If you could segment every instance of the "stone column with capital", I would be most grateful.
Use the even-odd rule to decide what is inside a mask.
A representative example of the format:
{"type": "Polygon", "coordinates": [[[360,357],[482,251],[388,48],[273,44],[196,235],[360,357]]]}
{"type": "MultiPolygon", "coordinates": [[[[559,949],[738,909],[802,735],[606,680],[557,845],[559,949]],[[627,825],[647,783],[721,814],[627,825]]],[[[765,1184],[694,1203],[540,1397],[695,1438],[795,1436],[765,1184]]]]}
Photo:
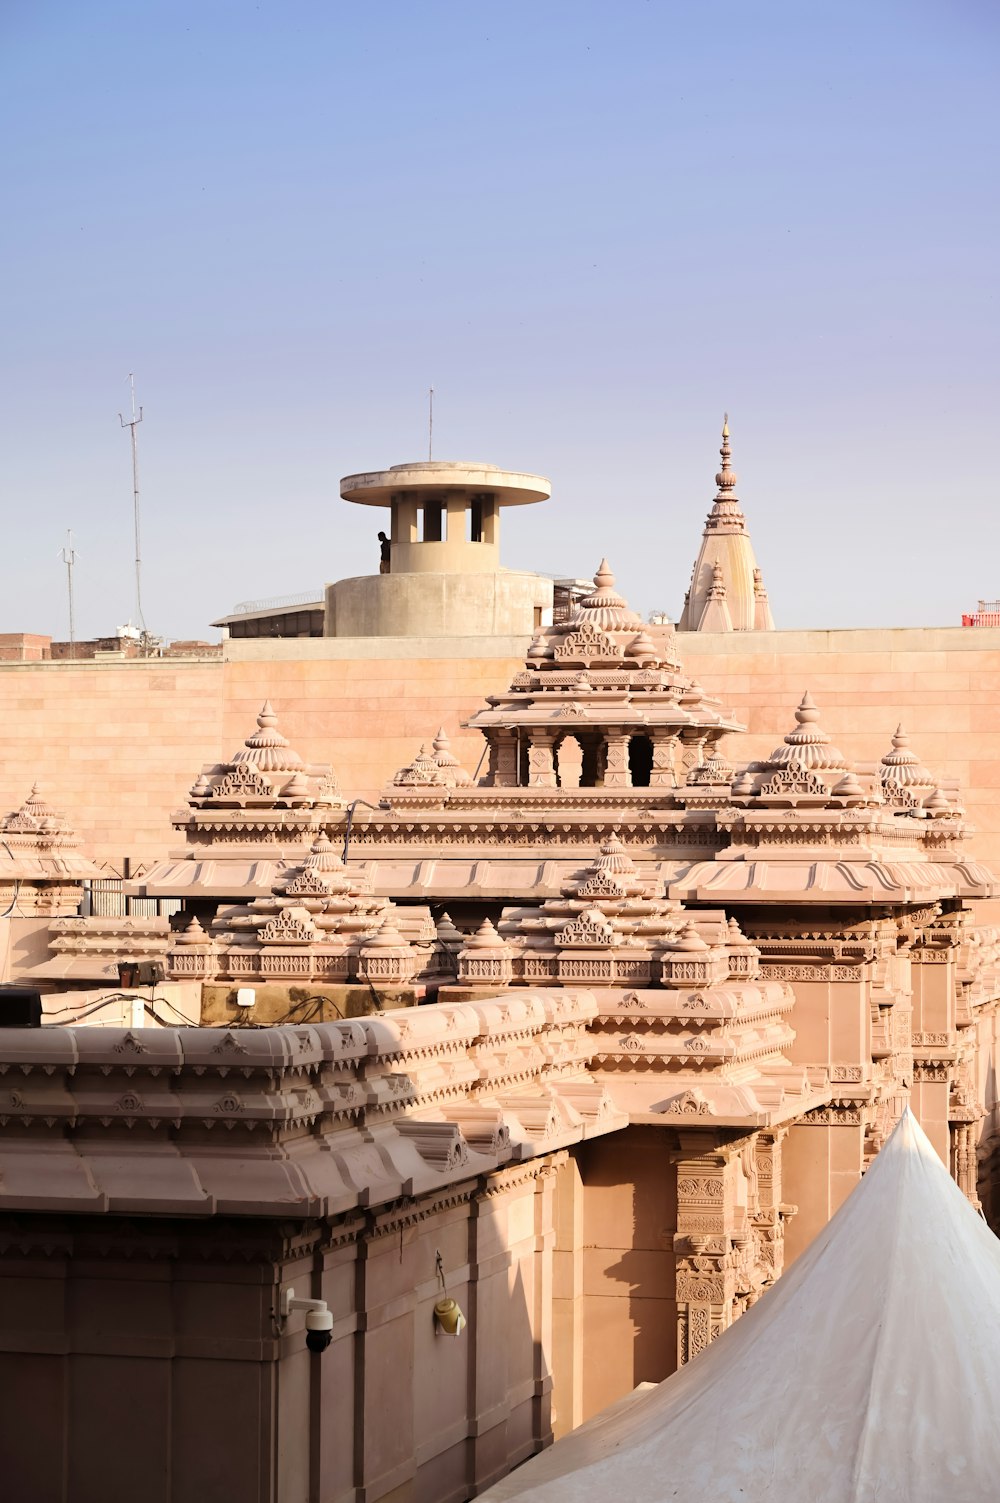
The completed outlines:
{"type": "Polygon", "coordinates": [[[681,781],[683,782],[687,774],[700,765],[704,759],[705,745],[707,737],[704,731],[693,730],[681,732],[681,781]]]}
{"type": "Polygon", "coordinates": [[[609,733],[606,742],[607,755],[604,776],[604,788],[631,788],[631,775],[628,756],[629,736],[624,733],[609,733]]]}
{"type": "Polygon", "coordinates": [[[518,782],[518,743],[516,731],[505,728],[500,728],[490,732],[490,765],[489,769],[490,785],[494,787],[515,787],[518,782]]]}
{"type": "Polygon", "coordinates": [[[547,731],[534,729],[530,732],[529,755],[529,786],[538,787],[556,787],[556,775],[554,759],[554,733],[547,731]]]}
{"type": "Polygon", "coordinates": [[[650,733],[653,747],[653,758],[650,776],[650,787],[663,787],[672,788],[678,786],[675,768],[675,751],[677,740],[674,732],[653,728],[650,733]]]}
{"type": "Polygon", "coordinates": [[[732,1323],[736,1285],[734,1261],[731,1252],[735,1203],[735,1172],[732,1160],[722,1150],[706,1144],[704,1153],[688,1155],[694,1144],[685,1145],[682,1138],[683,1157],[677,1163],[677,1232],[674,1243],[676,1265],[677,1351],[678,1368],[693,1358],[732,1323]]]}

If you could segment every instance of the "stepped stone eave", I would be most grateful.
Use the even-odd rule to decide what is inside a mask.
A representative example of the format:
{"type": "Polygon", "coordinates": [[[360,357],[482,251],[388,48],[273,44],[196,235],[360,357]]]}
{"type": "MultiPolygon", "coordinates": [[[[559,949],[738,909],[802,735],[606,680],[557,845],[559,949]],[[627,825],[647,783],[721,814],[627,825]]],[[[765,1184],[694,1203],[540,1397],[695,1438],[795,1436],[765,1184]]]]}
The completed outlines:
{"type": "Polygon", "coordinates": [[[710,861],[698,863],[669,883],[668,896],[679,901],[763,904],[821,903],[827,905],[885,905],[903,906],[940,901],[956,895],[966,898],[989,898],[1000,894],[1000,883],[986,867],[967,862],[890,863],[780,859],[772,861],[710,861]]]}

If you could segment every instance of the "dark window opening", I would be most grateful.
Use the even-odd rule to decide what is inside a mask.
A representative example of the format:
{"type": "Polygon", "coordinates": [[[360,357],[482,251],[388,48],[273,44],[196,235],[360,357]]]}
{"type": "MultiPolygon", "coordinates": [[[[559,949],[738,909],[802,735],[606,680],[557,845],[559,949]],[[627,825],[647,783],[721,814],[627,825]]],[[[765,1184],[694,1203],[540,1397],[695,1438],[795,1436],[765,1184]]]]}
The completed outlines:
{"type": "Polygon", "coordinates": [[[583,753],[580,783],[580,788],[591,788],[603,785],[605,758],[603,741],[595,737],[583,738],[579,738],[583,753]]]}
{"type": "Polygon", "coordinates": [[[442,538],[442,504],[438,502],[426,502],[423,508],[423,542],[440,542],[442,538]]]}
{"type": "Polygon", "coordinates": [[[653,760],[653,747],[651,739],[644,735],[637,735],[630,738],[629,745],[629,764],[632,787],[650,787],[653,760]]]}

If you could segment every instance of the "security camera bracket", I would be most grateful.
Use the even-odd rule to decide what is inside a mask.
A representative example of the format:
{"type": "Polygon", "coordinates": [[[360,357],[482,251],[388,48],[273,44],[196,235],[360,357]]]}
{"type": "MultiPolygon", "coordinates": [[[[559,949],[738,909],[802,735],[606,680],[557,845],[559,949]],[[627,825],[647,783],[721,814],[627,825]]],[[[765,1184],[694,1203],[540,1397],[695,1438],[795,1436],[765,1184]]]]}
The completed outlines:
{"type": "Polygon", "coordinates": [[[300,1310],[320,1312],[326,1312],[328,1308],[326,1301],[321,1299],[303,1298],[296,1298],[294,1287],[288,1286],[281,1291],[279,1303],[279,1318],[283,1323],[293,1310],[300,1310]]]}

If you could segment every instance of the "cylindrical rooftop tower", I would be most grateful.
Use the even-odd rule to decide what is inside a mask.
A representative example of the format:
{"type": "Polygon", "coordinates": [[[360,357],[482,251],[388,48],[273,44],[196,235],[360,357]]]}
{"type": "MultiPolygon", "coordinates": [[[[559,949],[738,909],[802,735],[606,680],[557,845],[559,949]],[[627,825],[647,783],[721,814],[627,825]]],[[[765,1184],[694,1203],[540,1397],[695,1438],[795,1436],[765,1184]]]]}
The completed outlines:
{"type": "Polygon", "coordinates": [[[545,477],[501,470],[496,466],[478,463],[432,461],[398,465],[384,471],[351,475],[341,481],[341,497],[351,502],[391,509],[391,573],[434,572],[460,573],[496,571],[499,567],[499,513],[504,506],[535,503],[549,498],[551,486],[545,477]]]}
{"type": "Polygon", "coordinates": [[[382,471],[354,474],[341,479],[340,494],[347,502],[389,509],[389,531],[380,575],[343,580],[327,589],[326,634],[342,636],[448,636],[528,634],[545,620],[552,604],[552,582],[539,575],[502,570],[499,549],[499,520],[502,507],[540,502],[550,497],[549,480],[483,463],[430,461],[401,464],[382,471]]]}

